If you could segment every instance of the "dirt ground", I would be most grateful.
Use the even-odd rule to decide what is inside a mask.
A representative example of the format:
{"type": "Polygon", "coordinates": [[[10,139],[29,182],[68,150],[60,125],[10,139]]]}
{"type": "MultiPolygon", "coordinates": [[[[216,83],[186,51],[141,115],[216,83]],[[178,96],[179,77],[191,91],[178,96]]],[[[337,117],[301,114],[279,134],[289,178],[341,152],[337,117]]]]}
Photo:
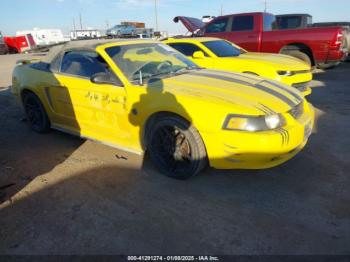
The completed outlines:
{"type": "Polygon", "coordinates": [[[21,111],[16,105],[10,93],[11,72],[16,61],[30,55],[0,56],[0,254],[314,254],[350,254],[350,135],[350,63],[345,63],[334,69],[315,75],[314,90],[309,99],[318,110],[317,126],[306,148],[293,159],[282,166],[267,170],[255,171],[223,171],[210,169],[189,181],[177,181],[164,177],[155,170],[148,160],[122,151],[55,131],[42,135],[33,132],[28,128],[21,111]]]}

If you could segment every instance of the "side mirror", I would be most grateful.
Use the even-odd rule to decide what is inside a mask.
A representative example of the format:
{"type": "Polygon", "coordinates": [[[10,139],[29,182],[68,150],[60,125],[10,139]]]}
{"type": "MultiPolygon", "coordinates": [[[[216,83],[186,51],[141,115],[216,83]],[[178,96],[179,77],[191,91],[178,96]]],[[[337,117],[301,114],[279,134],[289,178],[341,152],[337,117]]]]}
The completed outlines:
{"type": "Polygon", "coordinates": [[[106,73],[102,72],[101,73],[97,73],[93,75],[90,79],[91,82],[97,84],[109,84],[119,86],[123,86],[122,82],[115,76],[110,73],[106,73]]]}
{"type": "Polygon", "coordinates": [[[193,53],[193,58],[196,59],[204,59],[205,57],[204,53],[201,51],[197,51],[193,53]]]}

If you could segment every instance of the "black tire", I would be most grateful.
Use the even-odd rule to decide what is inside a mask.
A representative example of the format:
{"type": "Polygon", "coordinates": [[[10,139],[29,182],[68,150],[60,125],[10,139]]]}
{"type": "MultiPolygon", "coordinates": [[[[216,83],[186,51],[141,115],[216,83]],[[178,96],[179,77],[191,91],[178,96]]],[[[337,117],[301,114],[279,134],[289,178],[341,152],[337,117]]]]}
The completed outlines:
{"type": "Polygon", "coordinates": [[[50,122],[44,107],[41,102],[40,100],[35,94],[31,93],[26,93],[23,99],[23,103],[28,123],[31,129],[39,133],[45,133],[49,131],[50,129],[50,122]]]}
{"type": "Polygon", "coordinates": [[[312,64],[311,58],[305,53],[299,50],[286,50],[281,53],[292,56],[301,60],[305,62],[309,65],[311,66],[312,64]]]}
{"type": "Polygon", "coordinates": [[[207,167],[208,163],[206,151],[204,144],[198,131],[187,121],[177,116],[168,114],[158,118],[154,121],[147,136],[147,150],[151,160],[155,166],[159,169],[161,173],[172,178],[184,180],[189,178],[197,174],[207,167]]]}

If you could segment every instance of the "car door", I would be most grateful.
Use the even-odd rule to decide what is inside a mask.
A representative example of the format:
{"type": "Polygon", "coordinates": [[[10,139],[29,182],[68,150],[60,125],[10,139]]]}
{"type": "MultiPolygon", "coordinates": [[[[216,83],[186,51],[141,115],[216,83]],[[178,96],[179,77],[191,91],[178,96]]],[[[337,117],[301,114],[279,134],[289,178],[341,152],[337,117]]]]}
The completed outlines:
{"type": "Polygon", "coordinates": [[[230,24],[231,22],[231,28],[227,29],[230,31],[225,39],[226,39],[234,43],[239,45],[249,51],[254,52],[259,52],[259,47],[260,39],[259,41],[260,34],[258,30],[258,23],[257,19],[255,19],[254,15],[236,15],[231,18],[230,24]]]}
{"type": "Polygon", "coordinates": [[[230,16],[225,16],[223,17],[219,17],[210,22],[205,28],[204,31],[204,35],[210,37],[220,38],[230,40],[228,39],[233,36],[230,35],[232,35],[230,31],[231,25],[231,20],[230,16]]]}
{"type": "Polygon", "coordinates": [[[212,60],[206,52],[201,48],[195,44],[191,43],[169,43],[168,45],[175,49],[186,56],[200,67],[208,68],[212,68],[213,66],[213,62],[212,60]],[[203,52],[204,56],[205,57],[197,58],[193,57],[193,54],[198,51],[199,51],[203,52]]]}
{"type": "Polygon", "coordinates": [[[67,51],[63,56],[59,72],[55,73],[55,77],[59,84],[51,89],[51,97],[53,106],[60,117],[60,121],[59,126],[76,132],[83,136],[102,141],[112,141],[116,144],[121,144],[128,139],[128,131],[126,107],[126,93],[121,83],[111,70],[106,62],[96,52],[80,50],[67,51]],[[119,86],[116,84],[99,84],[91,82],[91,77],[99,73],[107,73],[111,75],[111,79],[116,79],[115,83],[120,83],[119,86]]]}

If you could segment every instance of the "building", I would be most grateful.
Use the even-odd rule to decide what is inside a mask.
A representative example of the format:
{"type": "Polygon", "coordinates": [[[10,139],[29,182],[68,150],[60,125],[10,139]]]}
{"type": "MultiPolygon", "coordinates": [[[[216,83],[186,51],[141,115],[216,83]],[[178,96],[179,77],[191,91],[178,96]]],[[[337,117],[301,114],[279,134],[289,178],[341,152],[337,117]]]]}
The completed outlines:
{"type": "Polygon", "coordinates": [[[102,37],[102,35],[100,31],[96,29],[82,29],[78,30],[73,30],[70,32],[70,36],[71,40],[76,40],[89,39],[93,39],[102,37]]]}

